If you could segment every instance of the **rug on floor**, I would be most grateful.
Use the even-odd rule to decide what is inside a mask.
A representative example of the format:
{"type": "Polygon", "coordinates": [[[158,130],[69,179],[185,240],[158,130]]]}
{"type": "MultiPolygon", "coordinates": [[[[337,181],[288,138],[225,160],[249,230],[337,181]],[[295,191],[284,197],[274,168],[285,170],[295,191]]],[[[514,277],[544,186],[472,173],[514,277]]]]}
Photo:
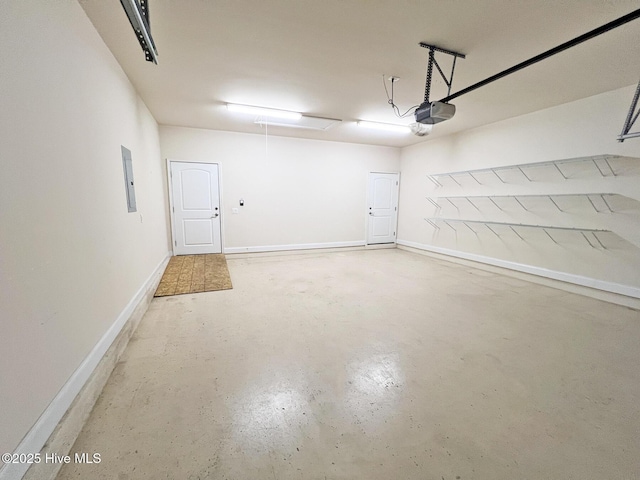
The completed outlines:
{"type": "Polygon", "coordinates": [[[202,255],[185,255],[171,257],[155,293],[155,297],[224,290],[233,288],[224,254],[204,254],[202,255]]]}

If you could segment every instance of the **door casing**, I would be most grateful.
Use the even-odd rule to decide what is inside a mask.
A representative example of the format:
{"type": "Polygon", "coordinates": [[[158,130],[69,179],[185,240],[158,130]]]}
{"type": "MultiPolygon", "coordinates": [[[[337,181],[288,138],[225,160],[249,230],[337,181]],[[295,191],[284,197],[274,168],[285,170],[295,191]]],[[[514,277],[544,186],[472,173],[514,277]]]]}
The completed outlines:
{"type": "Polygon", "coordinates": [[[367,245],[386,244],[396,243],[397,239],[398,204],[399,202],[399,192],[400,172],[369,172],[367,178],[367,201],[365,214],[367,218],[365,236],[367,245]],[[372,187],[372,183],[374,176],[387,176],[392,182],[392,191],[391,193],[394,210],[392,223],[393,233],[394,231],[393,239],[386,242],[372,242],[371,233],[372,214],[370,216],[371,208],[373,208],[372,187]]]}
{"type": "Polygon", "coordinates": [[[213,164],[217,165],[218,171],[218,190],[220,209],[220,233],[221,253],[225,252],[224,237],[223,192],[222,169],[221,164],[214,162],[202,162],[166,158],[167,180],[167,184],[169,203],[169,211],[171,231],[171,249],[174,256],[176,255],[176,237],[174,217],[174,210],[173,187],[171,175],[171,163],[175,162],[180,163],[185,163],[209,165],[213,164]]]}

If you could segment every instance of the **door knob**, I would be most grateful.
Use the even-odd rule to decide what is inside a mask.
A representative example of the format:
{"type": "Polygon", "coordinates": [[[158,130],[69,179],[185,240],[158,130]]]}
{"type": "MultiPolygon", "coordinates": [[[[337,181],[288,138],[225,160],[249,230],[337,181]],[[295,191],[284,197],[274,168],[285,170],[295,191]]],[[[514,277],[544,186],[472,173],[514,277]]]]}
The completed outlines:
{"type": "Polygon", "coordinates": [[[215,218],[219,216],[219,215],[220,214],[216,213],[210,218],[215,218]]]}

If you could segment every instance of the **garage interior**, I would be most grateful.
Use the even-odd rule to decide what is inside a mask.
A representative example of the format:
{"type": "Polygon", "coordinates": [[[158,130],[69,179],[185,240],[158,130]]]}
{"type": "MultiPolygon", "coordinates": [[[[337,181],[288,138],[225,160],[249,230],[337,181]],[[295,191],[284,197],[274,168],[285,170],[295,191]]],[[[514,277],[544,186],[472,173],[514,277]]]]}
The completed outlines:
{"type": "Polygon", "coordinates": [[[71,478],[441,478],[634,478],[640,470],[639,372],[640,354],[640,139],[621,135],[638,91],[640,20],[634,20],[452,100],[456,115],[412,135],[413,111],[424,102],[429,50],[419,44],[438,45],[428,98],[438,100],[634,11],[640,3],[622,1],[510,2],[366,1],[150,1],[146,5],[158,63],[147,61],[120,1],[6,1],[0,7],[1,112],[0,145],[5,171],[1,178],[0,401],[0,479],[71,478]],[[152,298],[171,256],[186,254],[225,254],[233,289],[152,298]],[[190,201],[212,199],[205,216],[211,236],[186,215],[190,201]],[[204,197],[196,197],[196,171],[208,171],[204,197]],[[232,111],[236,105],[275,109],[252,115],[232,111]],[[295,120],[274,119],[277,112],[297,115],[295,120]],[[452,78],[453,58],[440,50],[459,52],[452,78]]]}

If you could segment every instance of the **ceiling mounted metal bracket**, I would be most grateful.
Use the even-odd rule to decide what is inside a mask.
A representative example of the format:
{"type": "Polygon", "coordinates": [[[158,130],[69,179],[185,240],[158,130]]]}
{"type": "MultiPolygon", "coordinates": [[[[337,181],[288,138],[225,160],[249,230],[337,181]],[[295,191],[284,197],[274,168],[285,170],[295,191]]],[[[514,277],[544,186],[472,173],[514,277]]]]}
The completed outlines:
{"type": "MultiPolygon", "coordinates": [[[[588,40],[639,18],[640,18],[640,9],[636,9],[628,14],[623,16],[564,43],[498,73],[478,82],[455,93],[449,94],[438,102],[447,103],[456,98],[479,88],[513,73],[577,45],[588,40]]],[[[640,133],[628,135],[640,136],[640,133]]]]}
{"type": "Polygon", "coordinates": [[[630,133],[630,130],[638,118],[640,112],[640,108],[638,108],[638,102],[640,95],[640,80],[639,82],[634,95],[632,99],[631,105],[628,113],[621,133],[618,137],[618,142],[623,142],[625,139],[630,138],[640,137],[640,132],[636,132],[630,133]]]}
{"type": "Polygon", "coordinates": [[[145,60],[158,64],[158,52],[151,34],[150,27],[150,20],[148,0],[119,0],[125,11],[136,36],[145,55],[145,60]]]}
{"type": "Polygon", "coordinates": [[[457,58],[467,58],[464,54],[421,42],[418,45],[429,50],[429,55],[425,88],[424,102],[429,102],[433,71],[434,64],[448,88],[447,96],[450,95],[457,58]],[[452,70],[448,78],[438,63],[435,57],[435,52],[438,52],[453,56],[452,70]]]}

